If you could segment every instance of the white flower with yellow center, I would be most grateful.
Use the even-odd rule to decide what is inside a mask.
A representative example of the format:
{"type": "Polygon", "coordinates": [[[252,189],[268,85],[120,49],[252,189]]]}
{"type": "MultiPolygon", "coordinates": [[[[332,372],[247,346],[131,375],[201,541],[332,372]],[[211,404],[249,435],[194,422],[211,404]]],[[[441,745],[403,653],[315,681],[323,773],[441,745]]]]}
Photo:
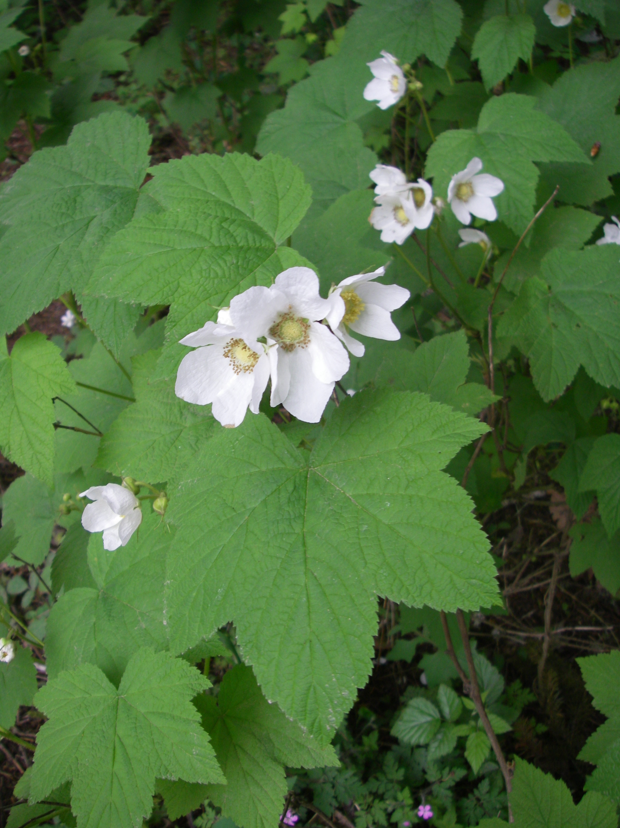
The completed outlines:
{"type": "Polygon", "coordinates": [[[330,291],[331,307],[326,319],[335,335],[342,341],[353,355],[357,357],[364,356],[365,346],[350,335],[349,330],[368,337],[392,341],[399,340],[401,333],[391,320],[391,312],[401,307],[410,296],[410,291],[397,285],[384,285],[373,281],[384,274],[386,268],[382,267],[371,273],[355,275],[344,279],[330,291]]]}
{"type": "Polygon", "coordinates": [[[375,184],[375,192],[376,196],[387,196],[406,195],[413,185],[407,179],[404,173],[396,167],[379,164],[368,175],[375,184]]]}
{"type": "Polygon", "coordinates": [[[378,107],[384,110],[398,102],[406,92],[407,84],[403,71],[398,65],[397,59],[386,51],[381,51],[382,57],[367,64],[374,76],[373,80],[368,83],[364,90],[364,99],[370,101],[376,100],[378,107]]]}
{"type": "Polygon", "coordinates": [[[465,169],[452,177],[448,190],[448,201],[456,217],[464,224],[469,224],[471,220],[471,215],[491,221],[497,219],[497,211],[492,199],[504,190],[504,183],[498,178],[489,174],[478,174],[484,165],[480,158],[474,157],[469,163],[465,169]]]}
{"type": "Polygon", "coordinates": [[[86,497],[94,501],[86,506],[82,514],[82,526],[89,532],[103,532],[103,545],[105,550],[114,551],[120,546],[125,546],[141,523],[142,517],[139,500],[132,491],[118,484],[109,483],[105,486],[98,486],[92,487],[81,493],[79,497],[86,497]]]}
{"type": "Polygon", "coordinates": [[[368,219],[374,228],[381,231],[381,241],[388,243],[395,242],[401,246],[416,228],[416,209],[413,199],[408,195],[380,196],[380,204],[373,209],[368,219]]]}
{"type": "Polygon", "coordinates": [[[569,25],[576,13],[576,9],[574,5],[560,0],[550,0],[542,7],[553,25],[557,27],[563,27],[569,25]]]}
{"type": "Polygon", "coordinates": [[[0,662],[7,663],[11,662],[15,656],[15,651],[14,644],[9,640],[4,638],[0,638],[0,662]]]}
{"type": "Polygon", "coordinates": [[[615,224],[607,223],[603,226],[604,236],[596,241],[596,245],[612,244],[616,244],[620,245],[620,222],[618,218],[612,215],[612,220],[615,224]]]}
{"type": "Polygon", "coordinates": [[[461,228],[458,232],[462,240],[459,244],[459,248],[472,244],[477,244],[481,247],[485,254],[485,258],[489,258],[492,253],[492,243],[488,236],[482,231],[472,228],[461,228]]]}
{"type": "Polygon", "coordinates": [[[185,356],[179,367],[175,387],[176,395],[188,402],[199,405],[212,404],[212,414],[223,426],[236,427],[243,421],[248,408],[254,413],[258,413],[260,402],[269,380],[270,372],[270,360],[266,343],[264,326],[256,326],[252,307],[273,306],[273,299],[267,287],[254,287],[235,297],[230,307],[220,311],[217,323],[207,322],[203,328],[188,335],[180,343],[197,349],[185,356]],[[257,340],[263,336],[263,343],[257,340]]]}
{"type": "Polygon", "coordinates": [[[268,343],[278,345],[272,352],[272,381],[271,406],[282,405],[297,418],[306,422],[319,422],[337,381],[346,373],[349,367],[349,360],[346,350],[325,324],[321,323],[331,309],[331,301],[320,297],[318,276],[311,269],[304,267],[293,267],[279,274],[270,290],[276,304],[270,308],[257,307],[253,308],[253,323],[264,325],[268,343]]]}

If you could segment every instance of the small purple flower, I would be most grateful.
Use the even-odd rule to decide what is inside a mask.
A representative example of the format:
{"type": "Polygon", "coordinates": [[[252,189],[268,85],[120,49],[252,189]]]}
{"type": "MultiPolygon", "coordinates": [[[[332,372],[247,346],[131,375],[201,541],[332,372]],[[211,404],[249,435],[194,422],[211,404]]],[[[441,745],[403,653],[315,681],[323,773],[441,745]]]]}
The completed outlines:
{"type": "Polygon", "coordinates": [[[405,827],[403,828],[410,828],[411,824],[411,822],[409,821],[405,821],[401,824],[405,827]]]}
{"type": "Polygon", "coordinates": [[[290,809],[288,809],[284,818],[282,821],[284,825],[290,826],[294,826],[299,820],[299,816],[290,809]]]}
{"type": "Polygon", "coordinates": [[[429,820],[433,817],[433,813],[432,809],[430,805],[420,805],[418,809],[418,817],[419,817],[425,820],[429,820]]]}

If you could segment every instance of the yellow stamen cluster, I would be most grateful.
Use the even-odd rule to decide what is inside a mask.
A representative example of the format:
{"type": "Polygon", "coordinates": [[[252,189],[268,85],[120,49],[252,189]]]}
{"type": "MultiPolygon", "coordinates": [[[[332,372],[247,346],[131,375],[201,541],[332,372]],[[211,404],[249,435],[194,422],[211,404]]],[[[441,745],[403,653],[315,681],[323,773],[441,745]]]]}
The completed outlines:
{"type": "Polygon", "coordinates": [[[573,14],[569,5],[565,3],[560,3],[557,8],[557,12],[558,16],[563,17],[569,17],[573,14]]]}
{"type": "Polygon", "coordinates": [[[405,211],[401,205],[398,206],[393,209],[394,218],[403,226],[405,226],[409,223],[409,219],[405,211]]]}
{"type": "Polygon", "coordinates": [[[308,320],[294,315],[291,308],[287,313],[281,314],[278,320],[269,330],[269,336],[275,340],[284,351],[291,352],[299,347],[304,348],[309,344],[310,338],[309,334],[310,324],[308,320]]]}
{"type": "Polygon", "coordinates": [[[252,349],[240,338],[229,340],[224,350],[223,355],[230,361],[234,374],[247,373],[251,373],[259,359],[259,355],[252,349]]]}
{"type": "Polygon", "coordinates": [[[470,182],[463,182],[457,185],[456,192],[456,197],[463,202],[467,202],[474,194],[474,188],[470,182]]]}
{"type": "Polygon", "coordinates": [[[390,81],[390,88],[393,93],[394,93],[398,92],[399,88],[399,76],[395,74],[391,76],[390,81]]]}
{"type": "Polygon", "coordinates": [[[353,288],[347,288],[340,293],[341,297],[345,304],[345,313],[342,320],[345,325],[349,325],[353,323],[358,319],[365,308],[365,304],[353,288]]]}
{"type": "Polygon", "coordinates": [[[423,207],[426,201],[426,193],[421,187],[417,187],[412,189],[413,198],[416,206],[419,209],[423,207]]]}

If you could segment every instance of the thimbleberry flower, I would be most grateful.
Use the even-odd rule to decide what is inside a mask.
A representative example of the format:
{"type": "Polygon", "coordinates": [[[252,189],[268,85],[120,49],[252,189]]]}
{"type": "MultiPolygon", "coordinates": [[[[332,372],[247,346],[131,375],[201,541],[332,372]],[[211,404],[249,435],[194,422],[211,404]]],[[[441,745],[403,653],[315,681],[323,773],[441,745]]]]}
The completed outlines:
{"type": "Polygon", "coordinates": [[[391,196],[385,195],[380,197],[380,204],[371,211],[369,221],[374,228],[381,231],[381,241],[388,243],[395,242],[401,246],[416,228],[416,209],[412,198],[407,194],[402,195],[397,194],[391,196]]]}
{"type": "Polygon", "coordinates": [[[382,267],[375,272],[348,277],[341,281],[330,293],[331,307],[326,319],[335,335],[342,341],[354,356],[361,357],[365,351],[364,345],[350,335],[349,330],[369,337],[392,341],[400,338],[400,332],[391,319],[390,313],[403,305],[410,295],[409,291],[397,285],[384,285],[373,281],[384,274],[386,268],[382,267]]]}
{"type": "Polygon", "coordinates": [[[462,240],[458,246],[460,248],[473,243],[480,245],[485,253],[485,258],[491,257],[492,249],[492,243],[488,236],[482,231],[472,228],[461,228],[458,232],[462,240]]]}
{"type": "Polygon", "coordinates": [[[368,83],[364,90],[364,99],[370,101],[376,100],[378,107],[384,110],[398,102],[406,92],[407,84],[403,71],[398,65],[397,59],[386,51],[381,51],[382,57],[367,64],[374,76],[373,80],[368,83]]]}
{"type": "Polygon", "coordinates": [[[0,638],[0,662],[7,663],[11,662],[15,656],[15,651],[14,644],[8,639],[0,638]]]}
{"type": "Polygon", "coordinates": [[[86,506],[82,514],[82,526],[89,532],[103,532],[103,545],[106,550],[113,551],[121,546],[125,546],[141,523],[142,517],[139,500],[132,491],[118,484],[109,483],[105,486],[94,486],[81,493],[79,497],[87,497],[95,502],[86,506]]]}
{"type": "Polygon", "coordinates": [[[542,7],[553,25],[557,27],[563,27],[570,24],[576,12],[575,6],[571,3],[561,2],[561,0],[550,0],[542,7]]]}
{"type": "Polygon", "coordinates": [[[395,167],[384,165],[377,165],[369,175],[376,184],[375,191],[376,195],[375,200],[379,206],[373,209],[370,218],[371,224],[377,229],[382,230],[381,241],[402,244],[415,228],[426,229],[432,222],[435,210],[432,203],[433,193],[431,186],[425,181],[419,178],[417,182],[408,182],[404,173],[395,167]]]}
{"type": "Polygon", "coordinates": [[[455,215],[464,224],[469,224],[471,220],[471,215],[491,221],[497,219],[497,211],[492,199],[504,190],[504,183],[498,178],[489,174],[478,174],[483,167],[483,163],[480,158],[474,157],[469,163],[465,169],[452,177],[448,190],[448,200],[455,215]]]}
{"type": "Polygon", "coordinates": [[[71,328],[75,324],[76,318],[73,312],[69,309],[60,317],[60,322],[63,327],[71,328]]]}
{"type": "Polygon", "coordinates": [[[612,220],[615,224],[607,223],[603,226],[604,236],[596,241],[596,245],[610,244],[616,244],[620,245],[620,222],[618,218],[612,215],[612,220]]]}
{"type": "Polygon", "coordinates": [[[391,197],[402,194],[406,195],[413,185],[407,181],[405,174],[399,168],[387,165],[379,164],[369,174],[369,176],[375,184],[375,194],[378,196],[387,196],[391,197]]]}

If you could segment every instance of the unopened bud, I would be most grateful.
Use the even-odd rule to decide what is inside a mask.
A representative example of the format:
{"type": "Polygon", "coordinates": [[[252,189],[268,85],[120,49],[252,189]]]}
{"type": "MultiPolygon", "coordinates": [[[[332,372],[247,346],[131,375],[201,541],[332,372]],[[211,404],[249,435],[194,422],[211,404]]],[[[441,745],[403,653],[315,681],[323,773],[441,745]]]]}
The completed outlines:
{"type": "Polygon", "coordinates": [[[123,486],[133,492],[134,495],[136,495],[140,492],[140,487],[137,483],[134,478],[130,477],[124,477],[122,483],[123,486]]]}
{"type": "Polygon", "coordinates": [[[163,516],[165,514],[169,501],[169,500],[164,492],[161,492],[157,498],[153,502],[153,510],[159,514],[163,516]]]}
{"type": "Polygon", "coordinates": [[[434,206],[436,214],[440,215],[446,207],[446,202],[443,198],[439,197],[435,197],[432,202],[434,206]]]}
{"type": "Polygon", "coordinates": [[[27,57],[30,53],[30,47],[27,45],[21,45],[18,50],[18,54],[22,57],[27,57]]]}
{"type": "Polygon", "coordinates": [[[66,515],[70,514],[72,508],[68,505],[63,503],[59,507],[59,511],[61,515],[66,515]]]}
{"type": "Polygon", "coordinates": [[[71,500],[71,494],[69,493],[64,493],[63,496],[63,502],[67,503],[68,502],[71,500]]]}
{"type": "Polygon", "coordinates": [[[419,91],[423,89],[423,84],[419,81],[416,79],[409,81],[409,88],[413,91],[419,91]]]}

